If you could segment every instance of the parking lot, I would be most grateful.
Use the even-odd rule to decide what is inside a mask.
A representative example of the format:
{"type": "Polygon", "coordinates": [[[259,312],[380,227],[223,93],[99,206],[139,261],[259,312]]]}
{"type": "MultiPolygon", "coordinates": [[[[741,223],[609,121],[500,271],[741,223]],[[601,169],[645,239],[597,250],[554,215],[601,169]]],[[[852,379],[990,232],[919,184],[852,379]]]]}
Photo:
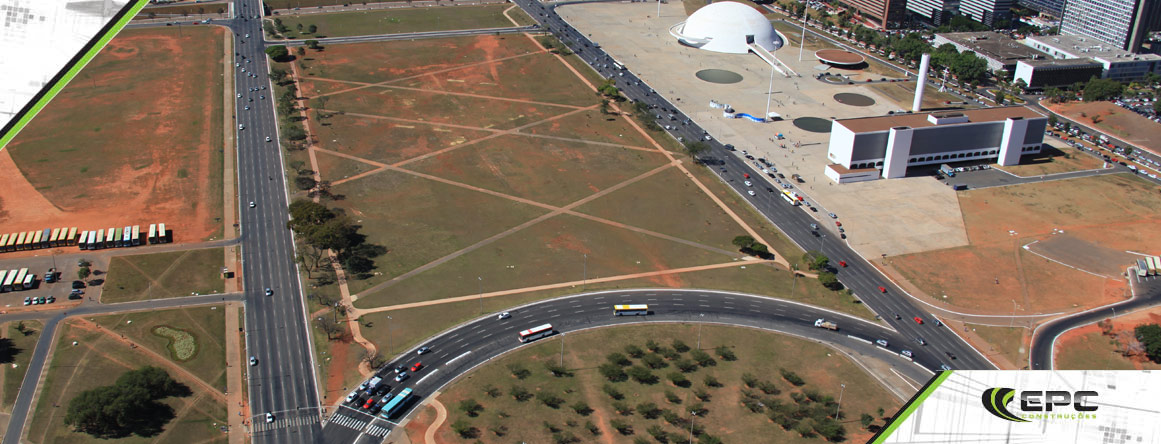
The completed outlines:
{"type": "MultiPolygon", "coordinates": [[[[94,296],[88,285],[80,291],[85,292],[76,296],[74,300],[69,299],[73,281],[77,280],[78,267],[77,261],[82,255],[44,255],[40,256],[0,260],[0,270],[18,270],[26,268],[28,274],[35,275],[31,289],[22,289],[23,285],[14,285],[12,291],[0,292],[0,302],[6,310],[17,309],[25,309],[25,298],[31,298],[29,308],[39,306],[40,298],[44,298],[45,304],[57,306],[63,303],[77,303],[80,299],[94,296]],[[51,267],[56,270],[54,282],[45,282],[45,276],[51,267]]],[[[85,281],[102,282],[104,268],[94,264],[91,268],[95,273],[85,281]]]]}

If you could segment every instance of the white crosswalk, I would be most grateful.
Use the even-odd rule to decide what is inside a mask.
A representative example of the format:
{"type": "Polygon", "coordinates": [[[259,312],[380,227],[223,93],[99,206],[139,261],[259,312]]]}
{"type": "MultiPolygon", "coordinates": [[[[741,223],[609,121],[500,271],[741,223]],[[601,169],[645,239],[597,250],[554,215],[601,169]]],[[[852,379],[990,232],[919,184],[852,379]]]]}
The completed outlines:
{"type": "Polygon", "coordinates": [[[368,422],[363,420],[357,419],[352,417],[339,414],[336,414],[331,418],[329,422],[349,428],[357,430],[362,430],[366,426],[368,422]]]}
{"type": "Polygon", "coordinates": [[[377,424],[372,424],[365,432],[366,434],[377,437],[381,438],[386,436],[391,430],[377,424]]]}
{"type": "Polygon", "coordinates": [[[258,433],[282,428],[300,426],[310,425],[318,422],[317,418],[310,416],[290,416],[292,417],[277,419],[271,423],[267,423],[258,418],[254,423],[253,429],[254,433],[258,433]]]}

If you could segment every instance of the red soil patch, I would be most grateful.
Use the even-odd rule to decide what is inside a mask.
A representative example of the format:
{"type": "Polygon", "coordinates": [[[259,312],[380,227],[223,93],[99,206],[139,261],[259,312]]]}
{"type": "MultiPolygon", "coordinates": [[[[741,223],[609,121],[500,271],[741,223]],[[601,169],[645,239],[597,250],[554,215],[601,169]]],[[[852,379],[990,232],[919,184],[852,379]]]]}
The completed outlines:
{"type": "MultiPolygon", "coordinates": [[[[1114,332],[1131,331],[1138,325],[1152,323],[1161,324],[1161,309],[1155,308],[1117,317],[1112,319],[1114,332]]],[[[1068,331],[1057,338],[1053,354],[1057,354],[1061,350],[1082,346],[1082,343],[1089,341],[1088,334],[1101,334],[1101,328],[1095,323],[1068,331]]],[[[1158,365],[1146,362],[1134,361],[1125,358],[1126,363],[1131,363],[1137,370],[1152,369],[1157,369],[1158,365]]],[[[1100,340],[1107,341],[1113,339],[1107,336],[1100,336],[1100,340]]],[[[1112,349],[1110,345],[1102,346],[1112,349]]]]}
{"type": "Polygon", "coordinates": [[[1117,106],[1111,102],[1072,102],[1061,104],[1053,104],[1048,101],[1041,101],[1042,105],[1057,113],[1088,126],[1093,126],[1106,131],[1120,139],[1157,154],[1161,152],[1161,125],[1126,109],[1117,106]],[[1100,121],[1094,124],[1091,119],[1095,116],[1099,116],[1100,121]]]}
{"type": "Polygon", "coordinates": [[[75,225],[82,229],[163,222],[174,231],[175,242],[201,241],[217,231],[222,189],[211,184],[222,179],[214,167],[222,147],[221,90],[207,76],[221,77],[223,29],[207,28],[185,31],[183,37],[170,30],[127,30],[114,39],[72,83],[15,139],[0,157],[0,165],[23,174],[0,174],[0,186],[7,196],[21,195],[20,206],[10,200],[0,203],[0,232],[75,225]]]}

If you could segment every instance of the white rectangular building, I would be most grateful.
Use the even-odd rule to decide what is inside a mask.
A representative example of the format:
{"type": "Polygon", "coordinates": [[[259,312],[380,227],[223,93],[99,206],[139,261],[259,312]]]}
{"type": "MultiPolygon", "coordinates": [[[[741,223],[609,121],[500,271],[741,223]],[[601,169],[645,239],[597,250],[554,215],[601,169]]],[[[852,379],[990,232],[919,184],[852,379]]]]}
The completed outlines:
{"type": "Polygon", "coordinates": [[[834,181],[841,183],[874,178],[867,174],[867,169],[879,169],[878,178],[905,178],[908,167],[915,166],[981,160],[993,160],[1002,166],[1018,164],[1022,155],[1040,152],[1047,123],[1047,117],[1027,107],[1015,106],[948,112],[895,114],[888,116],[833,120],[828,151],[828,161],[843,168],[829,168],[824,173],[834,181]]]}
{"type": "Polygon", "coordinates": [[[1161,73],[1161,55],[1151,54],[1135,54],[1091,37],[1068,35],[1027,37],[1023,42],[1033,48],[1044,52],[1057,59],[1070,59],[1087,58],[1102,64],[1102,77],[1123,82],[1139,80],[1149,72],[1161,73]]]}

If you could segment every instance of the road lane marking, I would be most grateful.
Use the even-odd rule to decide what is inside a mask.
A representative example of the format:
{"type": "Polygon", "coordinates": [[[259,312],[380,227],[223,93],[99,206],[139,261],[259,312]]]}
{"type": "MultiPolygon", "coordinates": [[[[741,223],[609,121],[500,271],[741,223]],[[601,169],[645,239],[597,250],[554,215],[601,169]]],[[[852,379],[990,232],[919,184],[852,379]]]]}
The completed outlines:
{"type": "Polygon", "coordinates": [[[449,365],[456,361],[457,360],[471,353],[470,349],[469,351],[466,352],[446,362],[445,365],[449,365]]]}
{"type": "Polygon", "coordinates": [[[431,371],[426,375],[418,380],[415,385],[417,386],[427,379],[429,377],[437,373],[439,369],[435,369],[431,371]]]}
{"type": "Polygon", "coordinates": [[[868,344],[873,344],[870,340],[858,337],[851,335],[847,335],[847,337],[868,344]]]}

